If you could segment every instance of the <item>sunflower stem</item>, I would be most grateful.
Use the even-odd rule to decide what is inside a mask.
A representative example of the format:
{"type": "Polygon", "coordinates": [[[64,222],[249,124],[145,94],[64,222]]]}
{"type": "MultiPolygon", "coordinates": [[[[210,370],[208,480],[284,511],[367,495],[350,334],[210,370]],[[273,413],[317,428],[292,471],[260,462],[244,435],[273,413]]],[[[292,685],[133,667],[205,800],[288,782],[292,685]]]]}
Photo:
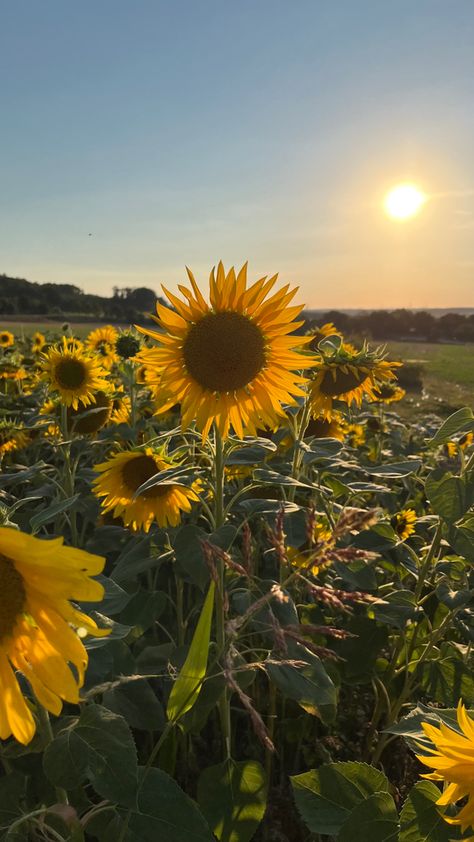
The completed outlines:
{"type": "MultiPolygon", "coordinates": [[[[224,454],[224,445],[221,434],[215,424],[214,475],[215,486],[214,491],[214,513],[215,529],[218,530],[225,522],[224,496],[224,469],[225,465],[224,454]]],[[[216,558],[218,581],[218,586],[215,591],[215,604],[216,634],[218,650],[223,657],[226,649],[225,622],[225,570],[223,558],[216,558]]],[[[224,752],[224,759],[229,759],[231,755],[231,735],[230,702],[227,686],[225,687],[219,702],[219,706],[224,752]]]]}
{"type": "MultiPolygon", "coordinates": [[[[310,420],[311,412],[311,406],[309,400],[307,400],[301,413],[301,419],[298,425],[298,415],[295,419],[295,437],[294,448],[291,472],[291,477],[298,480],[300,474],[303,454],[301,446],[310,420]]],[[[288,501],[293,503],[297,487],[293,486],[289,489],[288,496],[288,501]]]]}
{"type": "MultiPolygon", "coordinates": [[[[38,701],[37,708],[39,724],[39,729],[42,735],[46,747],[53,741],[54,737],[48,712],[38,701]]],[[[68,796],[66,791],[64,788],[57,786],[55,790],[58,802],[65,805],[69,804],[68,796]]]]}
{"type": "MultiPolygon", "coordinates": [[[[64,486],[63,490],[66,498],[73,496],[75,491],[75,471],[77,464],[73,466],[71,462],[71,445],[68,439],[67,408],[66,404],[61,404],[61,430],[64,443],[63,449],[64,459],[64,486]]],[[[71,535],[71,542],[74,547],[79,547],[76,514],[76,509],[74,505],[68,513],[71,535]]]]}

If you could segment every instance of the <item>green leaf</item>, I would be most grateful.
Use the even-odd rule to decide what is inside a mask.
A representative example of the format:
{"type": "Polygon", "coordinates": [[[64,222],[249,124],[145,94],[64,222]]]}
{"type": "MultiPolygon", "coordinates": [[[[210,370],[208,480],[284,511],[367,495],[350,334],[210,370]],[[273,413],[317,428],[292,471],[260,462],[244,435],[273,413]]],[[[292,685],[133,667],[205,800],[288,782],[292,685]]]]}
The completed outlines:
{"type": "Polygon", "coordinates": [[[129,806],[135,805],[137,778],[137,758],[135,745],[130,729],[123,718],[98,705],[91,705],[83,709],[80,718],[73,721],[72,726],[60,732],[44,751],[43,766],[46,775],[52,784],[70,790],[80,786],[85,781],[89,781],[98,794],[104,798],[129,806]]]}
{"type": "Polygon", "coordinates": [[[267,672],[271,681],[275,684],[285,697],[295,700],[307,713],[320,717],[326,723],[333,721],[336,711],[336,690],[320,659],[303,645],[292,641],[288,647],[288,658],[304,662],[302,666],[294,666],[287,664],[264,663],[267,672]]]}
{"type": "Polygon", "coordinates": [[[371,467],[366,469],[368,474],[372,476],[381,477],[402,478],[408,476],[418,470],[423,463],[421,459],[414,459],[401,462],[371,467]]]}
{"type": "Polygon", "coordinates": [[[468,706],[474,704],[474,677],[472,672],[457,655],[451,655],[447,654],[436,657],[422,665],[422,676],[421,685],[424,691],[441,704],[449,706],[455,706],[461,697],[468,706]]]}
{"type": "Polygon", "coordinates": [[[463,477],[454,476],[439,469],[435,469],[428,477],[425,484],[425,493],[434,512],[449,522],[454,522],[458,520],[468,511],[474,500],[474,485],[463,477]]]}
{"type": "Polygon", "coordinates": [[[206,673],[212,620],[215,584],[212,580],[208,591],[186,660],[178,677],[171,690],[167,708],[167,715],[170,721],[177,721],[184,713],[192,708],[198,696],[206,673]]]}
{"type": "Polygon", "coordinates": [[[209,828],[207,823],[193,800],[187,796],[174,780],[159,768],[141,769],[139,771],[138,807],[131,812],[125,842],[183,842],[216,842],[209,828]]]}
{"type": "Polygon", "coordinates": [[[450,842],[457,836],[456,829],[445,821],[436,803],[440,796],[440,790],[435,784],[429,781],[423,781],[414,785],[410,792],[408,797],[403,806],[400,817],[401,825],[399,842],[450,842]]]}
{"type": "MultiPolygon", "coordinates": [[[[296,804],[299,812],[311,832],[330,836],[337,835],[358,805],[362,804],[375,793],[389,793],[390,785],[384,774],[375,768],[366,764],[357,762],[338,762],[325,765],[300,775],[290,777],[296,804]]],[[[352,835],[352,841],[364,838],[352,835]]],[[[372,840],[371,835],[365,838],[372,840]]]]}
{"type": "Polygon", "coordinates": [[[267,794],[267,783],[264,769],[258,762],[249,760],[239,762],[229,761],[207,768],[201,775],[198,782],[197,799],[199,806],[211,829],[221,842],[250,842],[265,814],[267,794]]]}
{"type": "Polygon", "coordinates": [[[339,667],[344,680],[351,684],[364,684],[370,682],[374,674],[376,662],[388,638],[388,628],[379,626],[376,621],[363,616],[353,616],[345,627],[355,637],[335,641],[332,646],[336,652],[343,660],[339,667]]]}
{"type": "Polygon", "coordinates": [[[164,727],[165,721],[164,711],[161,703],[156,696],[148,682],[143,678],[119,684],[104,693],[103,698],[103,704],[113,712],[122,716],[132,728],[142,729],[152,731],[159,731],[164,727]]]}
{"type": "Polygon", "coordinates": [[[448,533],[448,540],[455,552],[474,565],[474,517],[469,517],[462,523],[455,526],[451,526],[448,533]]]}
{"type": "Polygon", "coordinates": [[[376,792],[355,807],[350,816],[341,828],[338,838],[338,842],[352,842],[366,839],[372,842],[397,842],[399,825],[396,807],[392,796],[386,792],[376,792]]]}
{"type": "Polygon", "coordinates": [[[413,592],[404,590],[395,590],[384,596],[383,601],[374,604],[369,611],[377,621],[401,629],[405,627],[408,620],[416,619],[417,615],[422,613],[422,609],[418,608],[416,604],[413,592]]]}
{"type": "Polygon", "coordinates": [[[51,522],[55,519],[57,515],[70,510],[79,498],[81,494],[76,494],[68,498],[61,500],[50,506],[40,511],[31,517],[30,522],[31,531],[33,535],[37,533],[42,526],[51,522]]]}
{"type": "Polygon", "coordinates": [[[474,430],[474,415],[471,408],[465,407],[450,415],[446,420],[435,435],[428,444],[432,446],[436,446],[442,444],[452,438],[457,432],[464,431],[474,430]]]}
{"type": "Polygon", "coordinates": [[[204,559],[200,540],[209,540],[209,534],[199,527],[192,524],[186,524],[177,531],[173,540],[173,546],[175,553],[177,570],[180,575],[190,579],[192,583],[198,586],[203,592],[209,581],[209,572],[204,559]]]}
{"type": "MultiPolygon", "coordinates": [[[[2,832],[2,828],[7,829],[14,821],[20,817],[22,813],[21,802],[25,795],[26,785],[26,778],[21,774],[17,772],[13,772],[0,778],[0,839],[4,838],[2,832]]],[[[20,831],[24,831],[24,826],[22,826],[20,831]]]]}

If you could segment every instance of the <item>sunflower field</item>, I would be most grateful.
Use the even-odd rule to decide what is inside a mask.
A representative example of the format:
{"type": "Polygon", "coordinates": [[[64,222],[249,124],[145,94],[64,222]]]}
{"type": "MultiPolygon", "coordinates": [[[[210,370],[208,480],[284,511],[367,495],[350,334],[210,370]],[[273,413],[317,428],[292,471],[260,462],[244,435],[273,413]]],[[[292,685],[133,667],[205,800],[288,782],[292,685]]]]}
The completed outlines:
{"type": "Polygon", "coordinates": [[[276,276],[249,282],[245,265],[238,273],[219,264],[204,287],[191,274],[175,295],[165,289],[170,306],[157,303],[154,329],[99,327],[81,341],[70,329],[22,338],[0,328],[0,839],[9,842],[331,842],[447,842],[474,839],[474,623],[474,414],[469,406],[443,420],[430,414],[407,426],[395,411],[405,392],[396,383],[400,363],[387,359],[383,348],[355,347],[330,323],[306,333],[294,289],[280,285],[276,276]]]}

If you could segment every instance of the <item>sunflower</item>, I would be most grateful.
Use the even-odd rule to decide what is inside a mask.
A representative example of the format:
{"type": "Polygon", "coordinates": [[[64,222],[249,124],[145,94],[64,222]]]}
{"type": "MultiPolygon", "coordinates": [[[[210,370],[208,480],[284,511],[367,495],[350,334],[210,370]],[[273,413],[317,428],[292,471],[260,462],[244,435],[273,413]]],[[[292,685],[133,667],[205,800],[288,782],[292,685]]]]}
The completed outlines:
{"type": "MultiPolygon", "coordinates": [[[[444,783],[445,788],[436,803],[441,807],[447,807],[465,798],[464,804],[456,817],[442,816],[446,822],[460,827],[463,834],[468,829],[474,830],[474,721],[468,714],[461,699],[457,707],[457,721],[461,733],[442,723],[438,726],[422,722],[423,731],[436,748],[429,748],[430,754],[417,755],[417,759],[423,764],[434,769],[431,773],[422,776],[431,780],[444,783]]],[[[465,842],[472,842],[474,836],[470,836],[465,842]]]]}
{"type": "Polygon", "coordinates": [[[3,420],[0,420],[0,457],[6,454],[23,448],[28,442],[28,435],[23,431],[21,427],[17,426],[11,422],[3,420]]]}
{"type": "Polygon", "coordinates": [[[392,516],[391,521],[391,525],[401,541],[404,541],[414,533],[415,529],[415,524],[417,519],[416,512],[412,509],[404,509],[392,516]]]}
{"type": "Polygon", "coordinates": [[[308,335],[312,337],[308,347],[311,351],[318,352],[318,346],[321,341],[331,336],[337,336],[342,338],[342,334],[335,326],[332,322],[328,322],[320,326],[313,327],[308,331],[308,335]]]}
{"type": "Polygon", "coordinates": [[[349,446],[353,448],[357,448],[362,446],[365,442],[365,431],[363,425],[355,423],[346,425],[345,432],[346,441],[349,446]]]}
{"type": "Polygon", "coordinates": [[[94,393],[99,390],[107,390],[107,374],[101,367],[96,358],[91,357],[79,349],[67,347],[67,340],[63,339],[62,345],[51,348],[44,354],[43,371],[43,378],[47,380],[51,390],[59,393],[62,402],[66,405],[77,409],[80,403],[88,407],[93,401],[94,393]]]}
{"type": "Polygon", "coordinates": [[[287,555],[291,565],[297,568],[304,573],[309,573],[316,575],[323,569],[328,566],[328,561],[324,558],[325,552],[335,544],[333,533],[324,522],[317,522],[313,525],[311,540],[297,548],[290,545],[287,548],[287,555]]]}
{"type": "Polygon", "coordinates": [[[343,441],[346,429],[345,420],[341,412],[334,411],[329,420],[323,416],[310,419],[305,433],[305,437],[327,438],[335,438],[343,441]]]}
{"type": "Polygon", "coordinates": [[[35,354],[41,352],[44,347],[46,343],[45,336],[40,332],[35,332],[32,337],[32,350],[35,354]]]}
{"type": "Polygon", "coordinates": [[[103,598],[103,586],[89,577],[100,574],[106,560],[81,550],[63,546],[63,539],[41,540],[13,529],[2,527],[0,531],[0,739],[7,739],[12,733],[19,742],[27,745],[35,734],[35,722],[29,704],[25,701],[14,671],[19,671],[25,676],[38,702],[56,716],[60,713],[63,701],[78,703],[88,659],[87,653],[74,628],[96,635],[108,634],[108,630],[100,630],[90,618],[73,607],[68,600],[99,601],[103,598]]]}
{"type": "Polygon", "coordinates": [[[90,332],[86,340],[86,345],[88,349],[96,353],[101,359],[101,363],[105,369],[111,369],[114,363],[118,362],[119,358],[116,352],[115,345],[119,335],[117,330],[112,325],[106,325],[90,332]]]}
{"type": "Polygon", "coordinates": [[[185,301],[164,289],[175,311],[157,303],[155,320],[164,332],[137,328],[154,339],[160,346],[139,353],[138,361],[153,369],[162,397],[158,411],[164,411],[176,403],[181,403],[183,429],[195,419],[204,441],[214,421],[222,437],[227,437],[231,426],[241,439],[245,430],[253,433],[257,425],[273,427],[285,404],[294,404],[295,398],[304,394],[300,387],[307,380],[296,372],[312,364],[312,358],[304,357],[293,349],[310,341],[310,337],[287,335],[304,323],[294,321],[303,308],[288,306],[297,289],[290,290],[288,285],[268,297],[278,277],[262,278],[247,289],[247,265],[243,266],[237,275],[232,267],[227,274],[220,262],[216,274],[213,269],[210,276],[210,306],[205,300],[189,270],[188,274],[192,290],[179,286],[185,301]]]}
{"type": "Polygon", "coordinates": [[[71,351],[78,350],[84,350],[84,343],[80,340],[75,337],[70,337],[62,336],[62,343],[67,349],[71,351]]]}
{"type": "Polygon", "coordinates": [[[128,423],[130,419],[131,411],[131,400],[124,392],[123,386],[119,386],[112,402],[112,408],[110,417],[110,421],[115,424],[128,423]]]}
{"type": "Polygon", "coordinates": [[[147,533],[155,520],[159,526],[176,526],[180,521],[182,511],[189,512],[191,508],[191,502],[197,499],[196,494],[191,488],[175,483],[157,485],[137,496],[138,488],[149,479],[159,473],[178,466],[168,458],[148,447],[144,449],[136,449],[129,451],[118,452],[105,462],[94,466],[100,475],[93,483],[94,492],[97,497],[103,497],[102,506],[102,513],[113,511],[113,516],[122,518],[125,525],[137,530],[142,527],[147,533]]]}
{"type": "Polygon", "coordinates": [[[80,403],[76,409],[68,406],[67,413],[68,427],[73,433],[85,435],[92,434],[96,432],[106,425],[110,417],[113,403],[111,396],[102,390],[98,390],[92,397],[90,404],[87,407],[80,403]]]}
{"type": "Polygon", "coordinates": [[[392,369],[402,364],[385,360],[380,348],[371,352],[366,345],[359,351],[344,343],[338,350],[331,353],[321,353],[321,359],[316,363],[315,375],[310,388],[310,398],[313,416],[323,415],[328,420],[332,418],[334,400],[342,401],[350,405],[355,403],[359,408],[365,395],[371,400],[375,400],[374,389],[396,378],[392,369]]]}
{"type": "Polygon", "coordinates": [[[6,330],[2,330],[4,331],[0,331],[0,348],[6,348],[11,347],[14,343],[15,339],[13,334],[6,330]]]}
{"type": "Polygon", "coordinates": [[[390,404],[401,400],[406,396],[406,391],[396,384],[387,382],[376,387],[374,390],[375,401],[390,404]]]}

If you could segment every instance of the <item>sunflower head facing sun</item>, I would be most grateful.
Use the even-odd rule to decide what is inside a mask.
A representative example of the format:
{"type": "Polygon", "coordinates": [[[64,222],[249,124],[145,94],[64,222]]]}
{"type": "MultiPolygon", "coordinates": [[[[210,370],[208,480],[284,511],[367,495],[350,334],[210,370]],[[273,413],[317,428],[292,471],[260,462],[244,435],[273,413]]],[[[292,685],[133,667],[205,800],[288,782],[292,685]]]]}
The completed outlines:
{"type": "Polygon", "coordinates": [[[117,330],[112,325],[105,325],[90,332],[86,341],[86,347],[100,358],[100,363],[105,369],[110,370],[119,359],[115,346],[117,340],[119,335],[117,330]]]}
{"type": "Polygon", "coordinates": [[[396,376],[393,369],[402,364],[385,360],[381,349],[370,350],[366,344],[360,351],[342,342],[339,347],[320,352],[320,358],[316,365],[314,378],[310,387],[310,399],[314,418],[320,416],[330,420],[334,411],[333,404],[334,400],[342,401],[348,405],[355,404],[360,407],[365,396],[370,400],[376,400],[376,390],[386,383],[390,383],[396,376]]]}
{"type": "Polygon", "coordinates": [[[160,473],[178,465],[162,454],[148,447],[117,453],[103,463],[94,466],[99,475],[94,484],[94,494],[102,499],[102,513],[112,512],[114,518],[121,517],[125,525],[135,530],[142,528],[147,533],[155,520],[159,526],[176,526],[180,521],[182,512],[189,512],[193,501],[197,500],[195,492],[189,487],[172,482],[155,485],[137,496],[138,489],[148,480],[160,473]]]}
{"type": "Polygon", "coordinates": [[[416,512],[412,509],[403,509],[391,517],[391,525],[401,541],[407,540],[415,531],[415,527],[417,519],[416,512]]]}
{"type": "Polygon", "coordinates": [[[51,348],[44,354],[43,369],[43,377],[49,384],[51,391],[58,392],[63,403],[76,410],[81,403],[85,408],[93,402],[94,393],[99,390],[107,390],[108,386],[105,371],[101,366],[97,359],[74,347],[68,347],[67,340],[63,339],[62,345],[51,348]]]}
{"type": "Polygon", "coordinates": [[[20,743],[27,744],[33,738],[36,728],[32,712],[23,695],[15,671],[23,674],[40,704],[56,716],[61,712],[63,700],[77,705],[88,659],[87,652],[75,630],[97,636],[108,634],[110,630],[100,630],[92,619],[72,606],[69,600],[93,602],[102,600],[104,592],[103,585],[91,578],[102,572],[105,559],[81,550],[63,546],[63,539],[41,540],[11,528],[0,527],[0,739],[6,739],[12,734],[20,743]]]}
{"type": "Polygon", "coordinates": [[[195,420],[205,440],[214,422],[222,437],[227,438],[231,427],[241,439],[245,432],[255,432],[256,427],[273,427],[282,413],[282,405],[294,403],[295,398],[304,394],[301,388],[306,379],[297,372],[311,365],[311,358],[306,358],[294,349],[310,341],[309,337],[289,336],[303,321],[294,321],[301,312],[302,306],[288,306],[297,291],[286,286],[270,295],[278,277],[262,278],[247,288],[247,265],[236,274],[232,267],[227,273],[220,262],[216,273],[212,270],[209,282],[209,305],[205,300],[192,274],[188,269],[191,288],[178,286],[184,300],[164,289],[175,311],[157,303],[157,321],[163,332],[137,328],[157,341],[158,347],[140,352],[137,360],[153,371],[162,402],[157,411],[164,411],[177,403],[181,403],[183,428],[195,420]]]}

